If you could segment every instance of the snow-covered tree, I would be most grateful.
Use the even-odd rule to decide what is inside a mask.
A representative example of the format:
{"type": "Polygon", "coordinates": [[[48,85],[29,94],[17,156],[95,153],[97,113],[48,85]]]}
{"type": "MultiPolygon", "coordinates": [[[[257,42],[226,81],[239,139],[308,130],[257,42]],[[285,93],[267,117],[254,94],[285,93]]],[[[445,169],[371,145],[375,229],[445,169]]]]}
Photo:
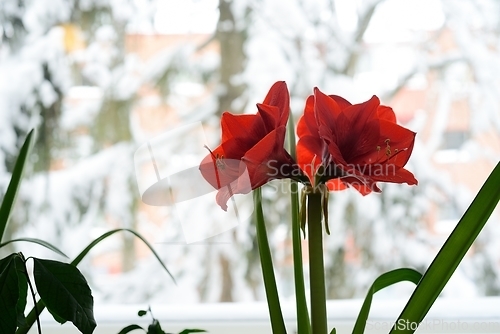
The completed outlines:
{"type": "MultiPolygon", "coordinates": [[[[136,184],[133,156],[136,149],[154,136],[188,122],[202,121],[210,143],[217,146],[219,117],[226,110],[236,113],[255,112],[255,103],[261,102],[273,82],[285,79],[292,94],[291,109],[296,121],[303,110],[305,100],[315,86],[330,94],[338,94],[357,104],[376,94],[394,110],[403,124],[419,134],[409,168],[419,180],[419,187],[385,185],[382,194],[363,197],[352,190],[330,194],[330,236],[324,237],[329,298],[361,296],[374,278],[386,270],[401,266],[413,266],[424,271],[444,237],[433,232],[439,208],[452,208],[451,218],[457,219],[472,197],[471,190],[458,184],[448,165],[436,162],[436,153],[445,146],[450,124],[467,123],[467,137],[459,151],[469,156],[464,170],[479,160],[483,178],[499,156],[500,113],[498,109],[500,58],[498,54],[500,17],[496,1],[460,1],[328,0],[300,1],[219,0],[213,13],[219,20],[211,33],[158,51],[148,58],[130,44],[130,36],[135,34],[144,39],[155,34],[155,21],[162,20],[159,1],[130,0],[106,1],[60,0],[56,2],[5,0],[0,5],[0,189],[5,190],[19,146],[30,127],[38,127],[38,141],[32,157],[33,169],[23,186],[16,214],[8,232],[13,236],[36,236],[56,244],[72,256],[101,232],[114,227],[135,228],[149,237],[178,281],[176,288],[152,257],[143,256],[141,247],[125,233],[96,249],[83,267],[100,299],[135,302],[145,300],[172,302],[177,300],[234,301],[264,298],[254,227],[250,219],[204,245],[167,244],[170,240],[183,241],[181,225],[174,223],[175,209],[171,206],[152,209],[141,202],[136,184]],[[152,104],[165,112],[152,130],[142,124],[141,106],[152,104]],[[115,276],[103,271],[111,269],[124,273],[115,276]],[[201,94],[194,93],[193,85],[203,88],[201,94]]],[[[283,296],[287,298],[293,294],[290,260],[288,197],[277,181],[264,188],[266,218],[283,296]]],[[[474,282],[470,293],[497,294],[499,262],[494,233],[489,233],[477,246],[458,274],[474,282]]],[[[181,140],[164,159],[175,159],[189,141],[181,140]]],[[[41,251],[24,244],[21,250],[41,251]]],[[[206,216],[208,226],[216,216],[206,216]]],[[[190,1],[191,6],[202,6],[200,2],[190,1]]]]}

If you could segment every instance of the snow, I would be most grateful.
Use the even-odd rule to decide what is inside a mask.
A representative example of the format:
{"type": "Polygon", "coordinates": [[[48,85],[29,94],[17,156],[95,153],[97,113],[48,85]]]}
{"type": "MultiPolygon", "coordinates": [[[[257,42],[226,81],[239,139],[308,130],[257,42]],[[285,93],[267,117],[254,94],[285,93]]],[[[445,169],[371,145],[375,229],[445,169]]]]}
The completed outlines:
{"type": "Polygon", "coordinates": [[[435,31],[440,29],[445,23],[445,15],[442,9],[441,1],[437,0],[387,0],[378,5],[375,14],[365,37],[365,41],[372,43],[403,42],[410,42],[415,39],[415,35],[424,31],[435,31]]]}
{"type": "Polygon", "coordinates": [[[214,0],[206,0],[202,1],[190,0],[168,0],[168,1],[158,1],[156,12],[154,16],[154,27],[159,33],[170,34],[195,33],[211,33],[215,31],[218,18],[218,13],[217,9],[218,1],[214,0]]]}
{"type": "MultiPolygon", "coordinates": [[[[217,1],[161,1],[81,0],[76,10],[70,1],[27,1],[24,9],[16,7],[16,1],[4,1],[0,7],[1,31],[5,34],[0,41],[0,188],[5,190],[13,160],[27,131],[47,117],[42,111],[62,102],[53,155],[66,157],[49,171],[33,171],[24,182],[16,211],[14,236],[35,236],[52,242],[73,257],[99,234],[116,227],[133,227],[146,236],[177,279],[177,287],[139,242],[135,243],[138,261],[131,271],[118,275],[121,259],[117,253],[104,266],[101,259],[123,248],[124,238],[121,234],[99,245],[82,265],[100,303],[135,303],[149,301],[168,303],[219,301],[223,288],[223,260],[228,263],[234,301],[264,300],[264,293],[251,215],[252,196],[238,200],[239,216],[230,210],[226,215],[214,202],[215,192],[166,207],[148,207],[138,199],[157,179],[150,164],[148,176],[134,175],[146,160],[134,161],[134,154],[150,141],[161,168],[161,179],[193,167],[207,154],[203,144],[213,148],[220,143],[219,120],[211,116],[217,111],[217,96],[229,92],[218,76],[221,63],[216,51],[199,54],[196,45],[189,43],[165,48],[147,61],[122,51],[123,31],[145,33],[214,33],[218,18],[217,1]],[[101,144],[93,134],[104,100],[123,103],[128,113],[132,137],[121,142],[101,144]],[[64,47],[62,25],[88,10],[110,9],[92,29],[82,31],[84,48],[70,52],[64,47]],[[176,116],[161,132],[150,133],[140,125],[136,107],[158,108],[167,104],[176,116]],[[206,138],[177,134],[169,138],[168,131],[193,122],[202,122],[206,138]],[[157,89],[160,78],[165,79],[165,95],[141,96],[143,87],[157,89]],[[19,15],[26,29],[14,36],[12,18],[19,15]],[[154,134],[168,137],[155,141],[154,134]],[[132,215],[133,206],[141,207],[132,215]],[[59,102],[58,91],[65,97],[59,102]]],[[[420,186],[383,185],[383,194],[364,197],[352,190],[331,194],[329,206],[331,236],[325,237],[326,262],[334,283],[343,287],[344,297],[361,297],[376,276],[397,266],[411,266],[424,271],[446,237],[428,229],[428,213],[451,201],[463,213],[474,193],[456,185],[454,179],[432,164],[456,102],[465,100],[473,112],[471,131],[479,135],[491,130],[496,140],[500,131],[499,92],[500,67],[497,5],[494,1],[464,2],[429,0],[381,1],[363,38],[358,42],[353,41],[361,18],[373,1],[278,1],[264,2],[241,0],[231,2],[237,24],[220,23],[223,29],[247,29],[245,70],[232,76],[231,84],[246,84],[246,93],[231,102],[234,109],[247,105],[245,112],[254,113],[273,82],[285,79],[292,94],[291,108],[296,121],[304,108],[304,100],[315,86],[328,93],[341,95],[354,103],[365,101],[373,95],[388,96],[406,74],[415,72],[406,88],[412,91],[428,89],[427,99],[406,126],[419,133],[408,168],[417,176],[420,186]],[[443,30],[451,30],[449,50],[442,50],[436,35],[443,30]],[[353,52],[359,52],[359,61],[350,74],[343,68],[353,52]]],[[[444,294],[466,297],[492,293],[498,280],[498,215],[490,221],[478,252],[469,254],[444,294]],[[489,269],[490,277],[482,275],[489,269]]],[[[290,231],[286,183],[275,181],[264,187],[265,211],[282,299],[294,300],[288,238],[290,231]]],[[[464,149],[470,162],[482,159],[498,163],[499,151],[482,143],[468,143],[464,149]]],[[[50,252],[23,244],[23,253],[55,257],[50,252]]],[[[384,299],[407,292],[407,288],[386,292],[384,299]]],[[[192,176],[191,184],[200,181],[192,176]]]]}

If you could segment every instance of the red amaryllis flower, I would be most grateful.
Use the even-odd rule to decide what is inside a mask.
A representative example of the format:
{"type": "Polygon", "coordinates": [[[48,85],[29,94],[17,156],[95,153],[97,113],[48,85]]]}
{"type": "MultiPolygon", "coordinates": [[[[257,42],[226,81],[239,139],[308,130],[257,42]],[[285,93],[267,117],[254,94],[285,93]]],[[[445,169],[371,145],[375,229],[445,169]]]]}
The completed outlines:
{"type": "Polygon", "coordinates": [[[297,146],[298,162],[302,169],[308,176],[312,185],[325,182],[330,190],[341,190],[351,186],[364,195],[372,191],[381,192],[375,182],[406,183],[413,186],[418,183],[412,173],[403,168],[411,155],[414,143],[415,133],[397,124],[395,115],[392,108],[380,105],[379,99],[375,96],[363,103],[353,105],[346,100],[339,96],[323,94],[319,89],[315,88],[314,95],[307,99],[304,114],[299,121],[297,130],[299,138],[297,146]]]}
{"type": "Polygon", "coordinates": [[[218,190],[216,199],[218,204],[227,211],[227,201],[234,194],[244,194],[263,185],[273,179],[290,177],[299,170],[294,161],[284,147],[286,125],[289,115],[289,93],[285,82],[277,82],[271,88],[262,104],[257,104],[257,115],[234,115],[227,112],[223,113],[221,121],[222,137],[221,144],[207,155],[203,160],[200,166],[200,170],[204,178],[214,187],[218,190]]]}

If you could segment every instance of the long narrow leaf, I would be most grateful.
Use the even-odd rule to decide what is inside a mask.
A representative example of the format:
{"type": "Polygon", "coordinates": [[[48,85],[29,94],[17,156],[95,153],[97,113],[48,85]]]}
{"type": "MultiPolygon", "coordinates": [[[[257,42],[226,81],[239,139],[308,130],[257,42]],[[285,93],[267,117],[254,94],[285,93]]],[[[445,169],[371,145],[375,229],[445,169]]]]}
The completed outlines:
{"type": "MultiPolygon", "coordinates": [[[[127,231],[133,234],[144,242],[149,249],[150,249],[162,266],[166,271],[175,283],[175,279],[165,265],[153,248],[141,235],[134,231],[129,229],[120,228],[105,233],[91,242],[71,263],[72,265],[77,266],[89,252],[93,248],[100,242],[110,236],[118,232],[127,231]]],[[[36,313],[34,307],[30,312],[26,318],[27,325],[22,327],[17,330],[16,334],[27,334],[29,330],[36,320],[36,313]]],[[[42,312],[45,307],[43,300],[39,300],[36,305],[38,312],[42,312]]]]}
{"type": "Polygon", "coordinates": [[[112,235],[118,232],[129,232],[133,234],[138,238],[148,247],[171,278],[176,283],[175,279],[161,259],[154,249],[147,240],[138,233],[130,229],[122,228],[118,228],[120,229],[115,229],[107,232],[102,235],[94,240],[70,263],[73,265],[78,265],[91,249],[103,240],[112,235]]]}
{"type": "Polygon", "coordinates": [[[409,326],[395,326],[390,333],[413,333],[416,329],[416,325],[420,324],[467,252],[487,221],[500,199],[500,162],[492,172],[474,200],[449,237],[425,273],[421,281],[413,293],[401,314],[396,324],[412,324],[409,326]]]}
{"type": "Polygon", "coordinates": [[[357,319],[353,330],[353,334],[363,334],[364,332],[374,294],[379,291],[387,287],[400,282],[407,281],[417,284],[423,275],[415,270],[407,268],[402,268],[400,269],[393,270],[379,276],[373,283],[368,291],[357,319]]]}
{"type": "MultiPolygon", "coordinates": [[[[297,316],[297,328],[299,333],[307,334],[311,334],[311,328],[310,321],[306,299],[306,294],[304,281],[302,255],[302,251],[300,231],[301,225],[299,218],[299,212],[298,185],[296,181],[291,180],[290,188],[291,194],[291,207],[292,229],[293,261],[296,302],[297,316]]],[[[294,128],[295,128],[292,115],[291,113],[288,123],[288,145],[291,156],[295,158],[295,135],[294,128]]]]}
{"type": "Polygon", "coordinates": [[[119,331],[118,334],[126,334],[135,330],[139,330],[139,329],[143,331],[144,332],[146,332],[141,326],[134,324],[126,327],[119,331]]]}
{"type": "Polygon", "coordinates": [[[0,207],[0,241],[2,240],[7,225],[9,220],[12,209],[15,203],[18,191],[22,178],[26,162],[27,157],[28,157],[34,142],[35,136],[35,130],[31,130],[27,136],[16,161],[13,171],[11,179],[6,192],[3,198],[2,203],[0,207]]]}
{"type": "Polygon", "coordinates": [[[13,239],[6,242],[0,244],[0,248],[1,248],[8,244],[15,242],[28,242],[37,244],[55,252],[56,253],[66,258],[69,258],[63,252],[56,247],[51,244],[50,243],[40,239],[34,238],[21,238],[17,239],[13,239]]]}
{"type": "Polygon", "coordinates": [[[279,300],[271,254],[265,224],[262,207],[262,202],[261,189],[259,188],[253,191],[254,199],[257,236],[259,252],[263,275],[264,283],[269,310],[272,330],[273,334],[281,334],[286,333],[286,329],[285,325],[279,300]]]}

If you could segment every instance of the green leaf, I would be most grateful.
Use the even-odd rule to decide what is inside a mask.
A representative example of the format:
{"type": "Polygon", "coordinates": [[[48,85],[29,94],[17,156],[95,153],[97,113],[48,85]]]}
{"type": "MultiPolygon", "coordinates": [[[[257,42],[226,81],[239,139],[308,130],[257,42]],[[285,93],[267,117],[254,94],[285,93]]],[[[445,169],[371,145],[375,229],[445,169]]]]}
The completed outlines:
{"type": "Polygon", "coordinates": [[[18,191],[22,178],[27,157],[28,157],[34,142],[35,136],[35,130],[31,130],[28,134],[23,145],[21,149],[13,170],[12,176],[10,181],[6,192],[3,198],[2,203],[0,207],[0,241],[2,240],[6,227],[8,223],[13,206],[14,206],[18,191]]]}
{"type": "Polygon", "coordinates": [[[8,334],[15,332],[17,325],[16,305],[18,300],[18,283],[12,259],[17,254],[13,254],[8,257],[1,260],[0,265],[2,269],[0,276],[0,314],[3,314],[0,318],[0,332],[8,334]]]}
{"type": "Polygon", "coordinates": [[[26,270],[25,261],[22,256],[16,256],[14,259],[14,263],[18,284],[18,300],[16,304],[17,324],[19,326],[25,325],[26,321],[24,312],[26,307],[27,300],[28,282],[28,276],[26,270]]]}
{"type": "Polygon", "coordinates": [[[51,260],[33,258],[34,264],[34,277],[38,292],[41,298],[50,312],[58,322],[70,321],[84,334],[90,334],[94,331],[96,324],[93,314],[93,298],[89,287],[85,278],[75,266],[73,265],[51,260]]]}
{"type": "Polygon", "coordinates": [[[23,325],[25,321],[24,314],[24,310],[26,306],[27,290],[28,288],[26,271],[23,258],[18,254],[12,254],[0,261],[0,333],[14,333],[17,326],[23,325]]]}
{"type": "Polygon", "coordinates": [[[400,282],[407,281],[412,282],[417,285],[422,276],[423,275],[413,269],[405,268],[400,269],[393,270],[379,276],[373,283],[368,291],[357,319],[353,330],[353,334],[363,334],[365,329],[366,323],[368,318],[373,296],[375,293],[389,286],[400,282]]]}
{"type": "Polygon", "coordinates": [[[120,228],[118,229],[112,230],[105,233],[91,242],[71,263],[73,265],[78,265],[91,249],[103,240],[112,235],[118,232],[129,232],[133,234],[137,237],[148,247],[171,278],[176,283],[175,279],[154,249],[147,240],[138,233],[132,230],[124,228],[120,228]]]}
{"type": "Polygon", "coordinates": [[[56,253],[66,258],[69,258],[62,251],[48,242],[35,238],[20,238],[18,239],[13,239],[6,242],[0,244],[0,248],[1,248],[8,244],[15,242],[29,242],[37,244],[55,252],[56,253]]]}
{"type": "Polygon", "coordinates": [[[274,334],[281,334],[286,333],[286,329],[285,325],[279,300],[271,254],[265,224],[262,207],[262,202],[261,189],[259,187],[253,191],[254,203],[258,245],[263,275],[264,283],[270,316],[272,330],[274,334]]]}
{"type": "Polygon", "coordinates": [[[207,332],[206,330],[196,329],[185,329],[178,334],[182,334],[197,333],[207,332]]]}
{"type": "MultiPolygon", "coordinates": [[[[150,249],[162,266],[167,272],[175,283],[175,280],[163,262],[158,255],[151,246],[141,235],[134,231],[129,229],[116,229],[105,233],[90,243],[70,264],[76,266],[77,266],[90,251],[94,247],[103,240],[112,235],[118,232],[126,231],[133,234],[144,242],[149,249],[150,249]]],[[[32,326],[36,319],[36,313],[34,307],[30,312],[27,317],[27,325],[19,330],[17,334],[26,334],[31,326],[32,326]]],[[[43,300],[38,300],[37,305],[38,311],[41,312],[45,307],[43,300]]]]}
{"type": "Polygon", "coordinates": [[[36,307],[33,307],[29,313],[26,317],[26,323],[22,326],[20,326],[16,332],[16,334],[27,334],[35,322],[37,318],[37,314],[41,314],[41,312],[45,309],[45,305],[43,301],[44,300],[39,299],[36,303],[36,307]]]}
{"type": "Polygon", "coordinates": [[[405,323],[411,326],[395,326],[390,333],[413,333],[417,327],[415,324],[420,324],[467,252],[478,235],[486,223],[500,199],[500,163],[498,163],[473,201],[425,273],[422,279],[416,288],[398,319],[396,324],[405,323]]]}
{"type": "Polygon", "coordinates": [[[154,319],[153,320],[152,324],[149,325],[148,328],[147,334],[165,334],[165,333],[162,329],[160,324],[158,320],[154,319]]]}
{"type": "Polygon", "coordinates": [[[141,330],[145,332],[146,332],[143,328],[138,325],[134,324],[126,327],[121,330],[120,331],[118,334],[126,334],[132,331],[140,329],[141,330]]]}
{"type": "MultiPolygon", "coordinates": [[[[306,294],[304,281],[302,255],[301,236],[300,237],[301,223],[299,219],[299,212],[298,185],[296,181],[290,180],[291,200],[292,233],[293,255],[294,278],[295,284],[296,305],[297,313],[297,329],[300,334],[311,334],[311,328],[310,321],[306,299],[306,294]]],[[[295,128],[292,115],[291,113],[288,123],[288,140],[290,155],[295,158],[295,128]]]]}
{"type": "Polygon", "coordinates": [[[146,310],[139,310],[138,312],[138,316],[141,317],[147,314],[148,311],[146,310]]]}
{"type": "Polygon", "coordinates": [[[336,328],[333,328],[330,333],[331,334],[336,334],[336,328]]]}

